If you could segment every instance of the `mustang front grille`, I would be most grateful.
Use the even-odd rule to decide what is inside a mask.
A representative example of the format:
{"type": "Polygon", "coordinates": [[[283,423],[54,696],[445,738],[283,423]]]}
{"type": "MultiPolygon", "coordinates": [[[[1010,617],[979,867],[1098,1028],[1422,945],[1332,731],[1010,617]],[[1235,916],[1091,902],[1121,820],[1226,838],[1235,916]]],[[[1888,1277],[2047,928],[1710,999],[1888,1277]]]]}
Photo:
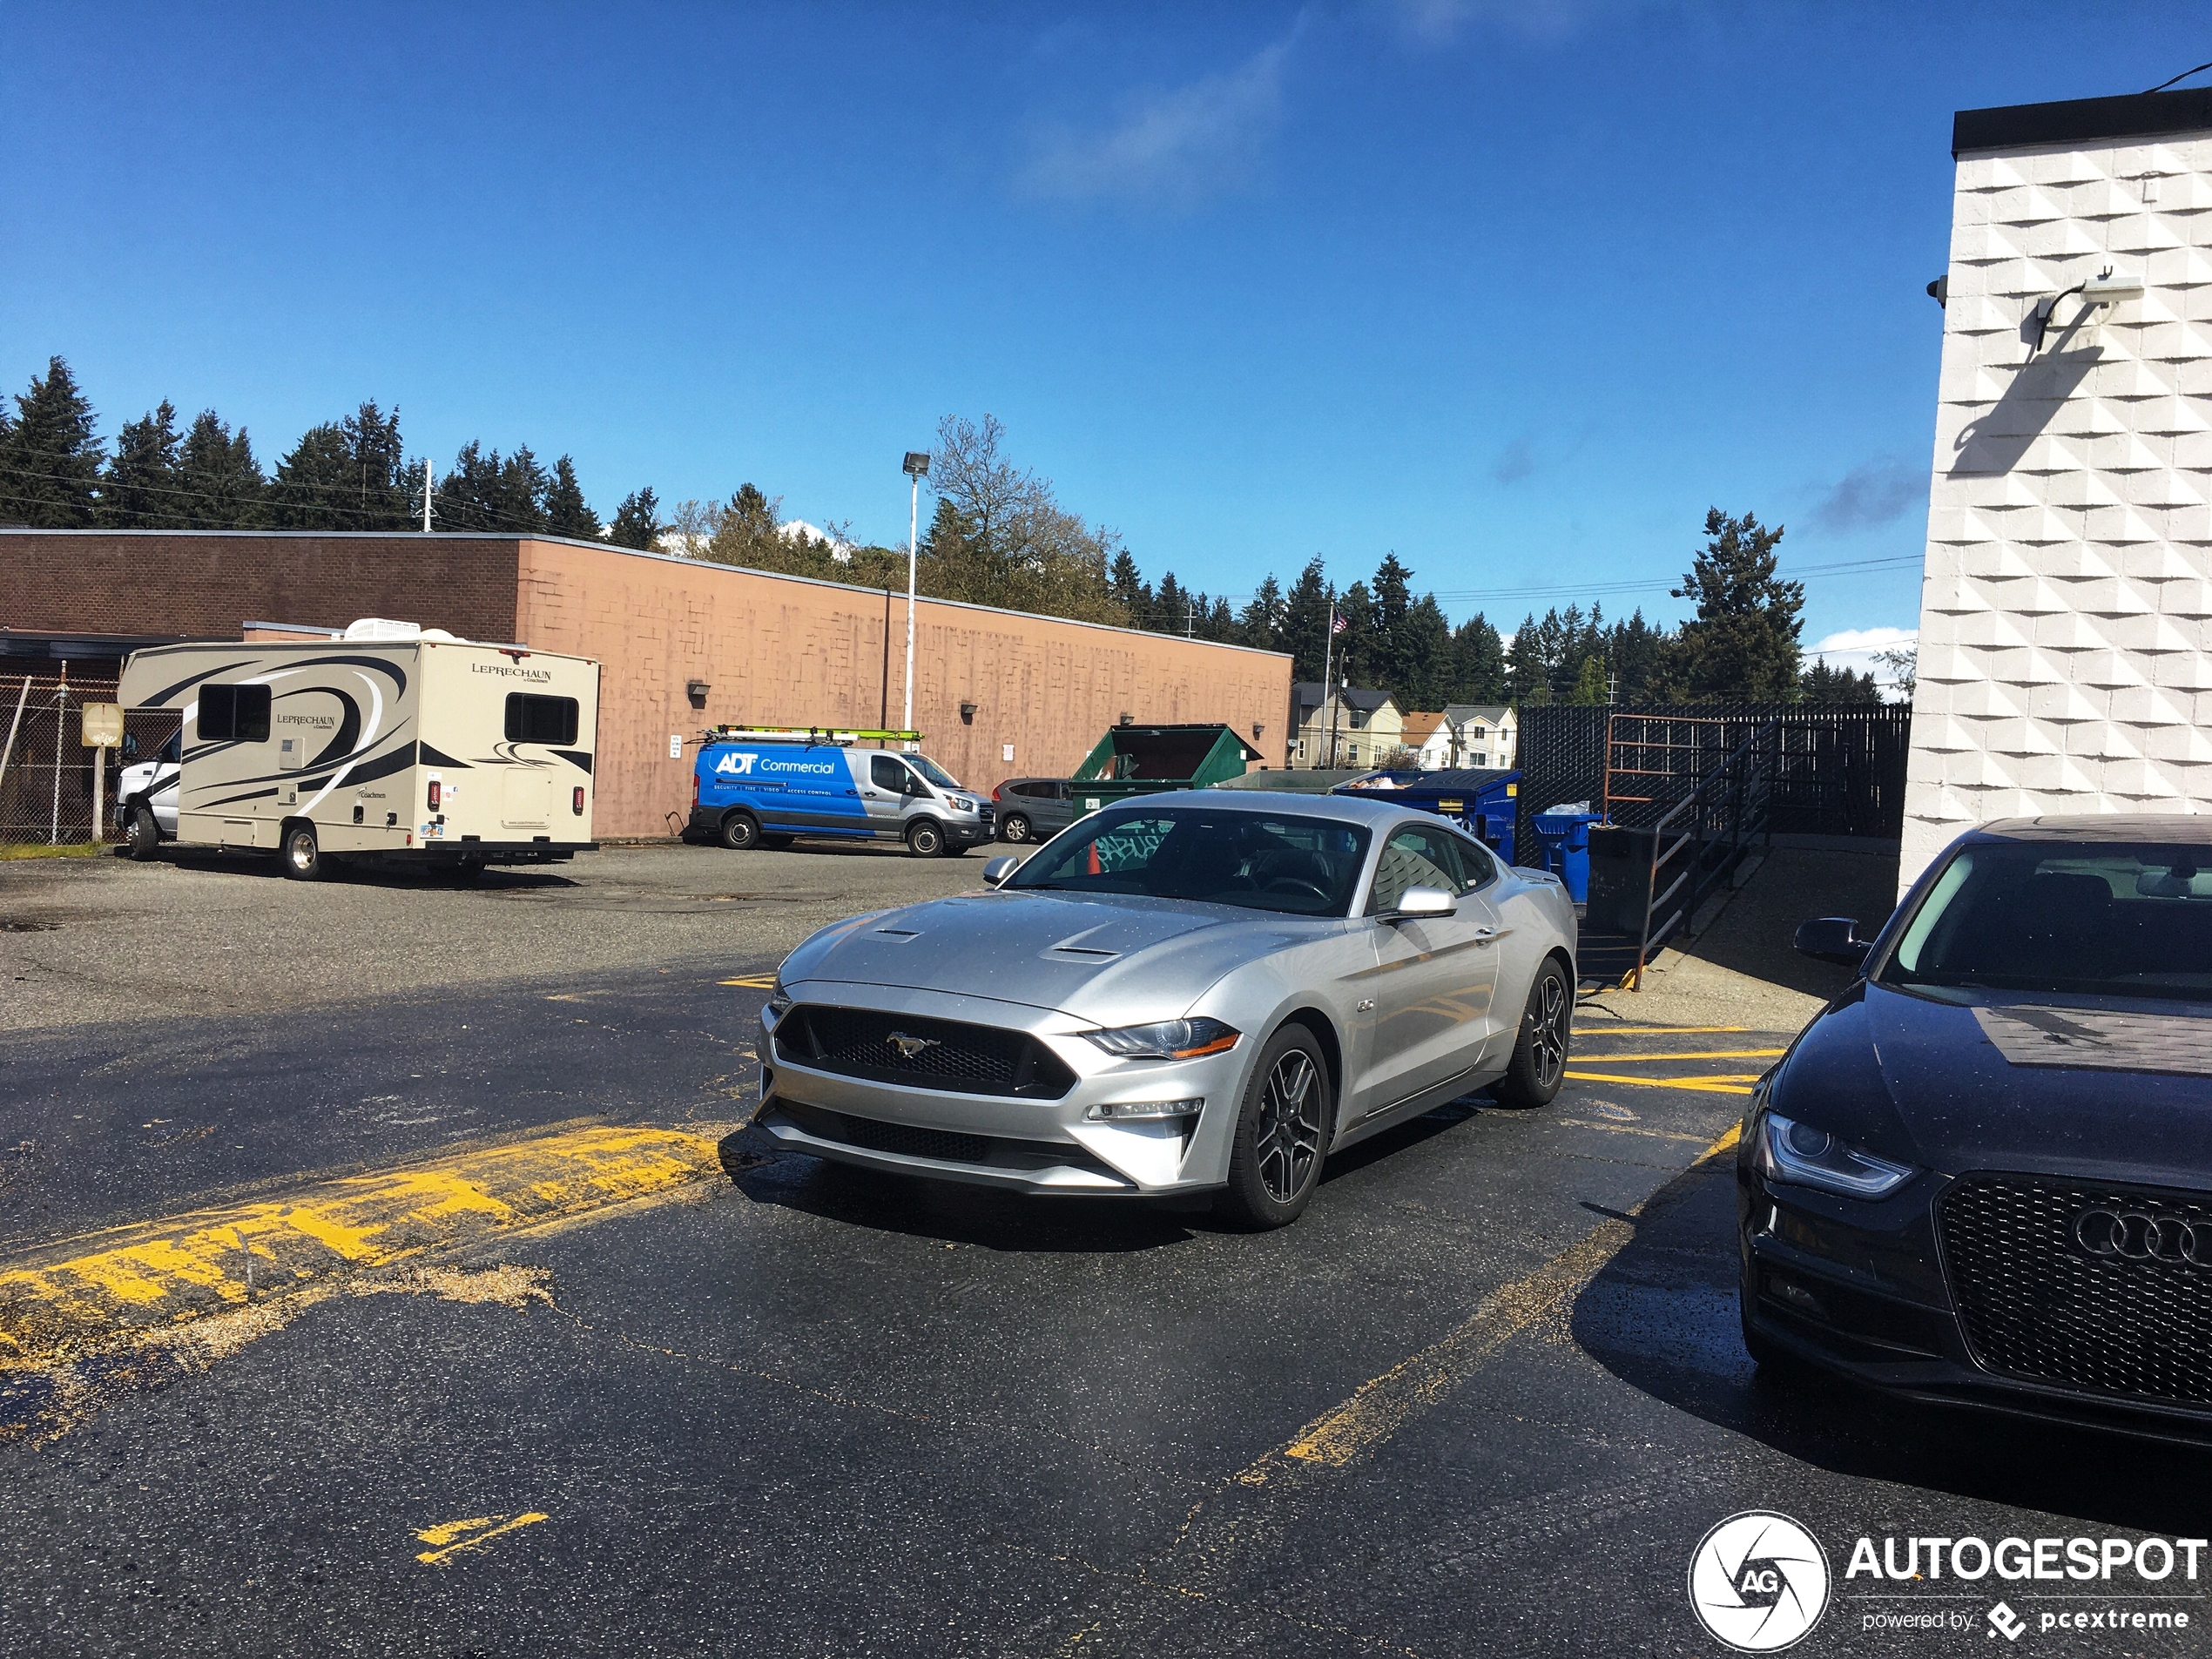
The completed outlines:
{"type": "Polygon", "coordinates": [[[2212,1195],[2120,1188],[2026,1176],[1992,1175],[1962,1178],[1944,1193],[1937,1207],[1946,1276],[1971,1350],[1979,1365],[1993,1372],[2089,1393],[2188,1405],[2212,1405],[2212,1195]]]}
{"type": "Polygon", "coordinates": [[[951,1092],[1049,1099],[1064,1096],[1076,1083],[1076,1076],[1049,1049],[1025,1033],[979,1025],[827,1005],[799,1004],[789,1010],[776,1027],[774,1041],[779,1057],[798,1066],[877,1081],[902,1082],[951,1092]]]}

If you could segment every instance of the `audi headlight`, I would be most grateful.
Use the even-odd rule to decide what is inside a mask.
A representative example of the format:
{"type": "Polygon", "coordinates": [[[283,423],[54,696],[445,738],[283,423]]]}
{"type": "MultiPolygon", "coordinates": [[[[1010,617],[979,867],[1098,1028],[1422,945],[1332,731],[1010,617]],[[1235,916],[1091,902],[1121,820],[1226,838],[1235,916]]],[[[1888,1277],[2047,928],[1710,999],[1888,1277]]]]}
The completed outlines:
{"type": "Polygon", "coordinates": [[[1227,1051],[1238,1042],[1241,1033],[1221,1022],[1208,1018],[1197,1018],[1096,1030],[1082,1034],[1095,1045],[1116,1057],[1167,1060],[1193,1058],[1227,1051]]]}
{"type": "Polygon", "coordinates": [[[1918,1173],[1914,1168],[1887,1161],[1850,1145],[1825,1130],[1769,1111],[1761,1118],[1755,1153],[1756,1168],[1770,1181],[1806,1185],[1861,1198],[1877,1198],[1887,1196],[1918,1173]]]}

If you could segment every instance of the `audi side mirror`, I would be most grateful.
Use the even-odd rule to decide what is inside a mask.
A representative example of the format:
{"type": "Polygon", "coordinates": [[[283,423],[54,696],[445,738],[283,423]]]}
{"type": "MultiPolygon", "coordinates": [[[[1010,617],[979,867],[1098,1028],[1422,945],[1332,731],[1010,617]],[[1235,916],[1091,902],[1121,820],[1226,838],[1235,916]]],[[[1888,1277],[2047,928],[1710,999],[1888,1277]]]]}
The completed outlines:
{"type": "Polygon", "coordinates": [[[1806,921],[1797,927],[1793,942],[1797,951],[1808,957],[1858,970],[1863,967],[1872,942],[1858,939],[1857,919],[1830,917],[1806,921]]]}
{"type": "Polygon", "coordinates": [[[1456,907],[1456,897],[1443,890],[1426,886],[1414,886],[1405,890],[1393,910],[1386,914],[1383,920],[1392,921],[1410,920],[1442,916],[1453,914],[1456,907]]]}
{"type": "Polygon", "coordinates": [[[986,862],[982,873],[985,884],[995,888],[1002,886],[1020,867],[1021,861],[1017,857],[1006,855],[991,859],[986,862]]]}

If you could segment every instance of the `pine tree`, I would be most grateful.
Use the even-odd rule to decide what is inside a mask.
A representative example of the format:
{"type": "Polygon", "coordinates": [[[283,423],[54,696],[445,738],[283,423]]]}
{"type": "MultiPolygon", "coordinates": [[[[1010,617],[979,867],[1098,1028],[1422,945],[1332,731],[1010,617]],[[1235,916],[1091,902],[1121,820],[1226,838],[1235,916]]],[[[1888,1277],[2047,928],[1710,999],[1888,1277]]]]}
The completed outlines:
{"type": "Polygon", "coordinates": [[[585,500],[577,480],[571,457],[564,454],[556,460],[544,497],[545,529],[550,535],[581,540],[597,540],[601,535],[602,523],[585,500]]]}
{"type": "Polygon", "coordinates": [[[1163,574],[1158,586],[1147,626],[1154,631],[1181,636],[1190,628],[1195,619],[1194,597],[1180,585],[1170,570],[1163,574]]]}
{"type": "Polygon", "coordinates": [[[94,415],[64,359],[53,356],[44,378],[33,377],[28,392],[16,396],[17,413],[0,455],[0,520],[35,528],[85,528],[95,522],[104,449],[93,434],[94,415]]]}
{"type": "Polygon", "coordinates": [[[1798,694],[1799,640],[1804,590],[1802,583],[1777,579],[1776,548],[1784,534],[1784,528],[1764,529],[1750,513],[1732,519],[1714,507],[1706,519],[1707,546],[1695,556],[1692,568],[1673,596],[1695,599],[1697,616],[1681,628],[1686,687],[1693,697],[1793,701],[1798,694]]]}
{"type": "Polygon", "coordinates": [[[1582,658],[1575,684],[1565,701],[1581,706],[1596,706],[1604,705],[1608,701],[1606,668],[1602,658],[1594,653],[1582,658]]]}
{"type": "Polygon", "coordinates": [[[1447,700],[1453,679],[1453,640],[1448,621],[1433,595],[1424,595],[1410,606],[1399,628],[1407,679],[1393,689],[1399,693],[1401,709],[1440,710],[1447,700]]]}
{"type": "MultiPolygon", "coordinates": [[[[1517,706],[1544,706],[1552,701],[1549,664],[1545,658],[1542,629],[1532,612],[1525,617],[1505,650],[1506,680],[1510,701],[1517,706]]],[[[1556,614],[1550,618],[1556,626],[1556,614]]]]}
{"type": "Polygon", "coordinates": [[[1109,597],[1124,611],[1129,626],[1141,628],[1150,627],[1157,600],[1151,586],[1142,577],[1133,556],[1124,547],[1111,562],[1108,581],[1109,597]]]}
{"type": "Polygon", "coordinates": [[[1372,604],[1361,658],[1363,673],[1371,685],[1393,691],[1403,710],[1419,677],[1413,646],[1406,627],[1411,607],[1410,573],[1393,552],[1386,554],[1366,588],[1372,604]]]}
{"type": "Polygon", "coordinates": [[[1279,650],[1285,608],[1279,583],[1271,573],[1265,577],[1238,617],[1236,642],[1263,650],[1279,650]]]}
{"type": "Polygon", "coordinates": [[[420,523],[409,515],[413,502],[395,408],[388,416],[371,400],[341,421],[312,428],[280,464],[268,492],[270,516],[278,527],[323,530],[404,530],[420,523]]]}
{"type": "Polygon", "coordinates": [[[201,411],[183,441],[178,468],[181,494],[177,521],[181,528],[199,529],[253,529],[265,523],[266,481],[254,456],[246,430],[241,427],[234,436],[212,409],[201,411]]]}
{"type": "Polygon", "coordinates": [[[615,544],[643,550],[653,550],[654,544],[664,526],[658,520],[657,495],[649,486],[627,496],[619,506],[608,538],[615,544]]]}
{"type": "Polygon", "coordinates": [[[1831,667],[1823,658],[1816,658],[1801,671],[1800,693],[1804,701],[1825,704],[1849,703],[1878,703],[1882,700],[1878,682],[1871,671],[1862,674],[1845,667],[1831,667]]]}
{"type": "Polygon", "coordinates": [[[1504,645],[1498,631],[1480,613],[1459,628],[1453,635],[1453,682],[1451,694],[1444,697],[1441,701],[1494,705],[1505,704],[1509,700],[1504,645]]]}
{"type": "Polygon", "coordinates": [[[1289,651],[1293,657],[1293,678],[1295,681],[1320,682],[1328,652],[1332,591],[1325,579],[1323,560],[1318,554],[1305,566],[1285,603],[1278,636],[1278,648],[1289,651]]]}
{"type": "Polygon", "coordinates": [[[98,521],[105,526],[119,529],[164,529],[181,526],[185,504],[179,453],[182,440],[175,427],[176,409],[165,398],[154,411],[121,428],[116,449],[102,481],[98,521]]]}

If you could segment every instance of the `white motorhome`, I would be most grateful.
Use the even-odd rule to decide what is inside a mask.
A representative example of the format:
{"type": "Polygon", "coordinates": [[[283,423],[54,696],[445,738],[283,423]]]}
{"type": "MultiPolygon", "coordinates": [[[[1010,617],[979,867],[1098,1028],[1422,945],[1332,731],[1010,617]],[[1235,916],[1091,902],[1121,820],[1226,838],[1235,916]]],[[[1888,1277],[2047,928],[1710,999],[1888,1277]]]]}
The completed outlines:
{"type": "Polygon", "coordinates": [[[151,858],[165,840],[184,846],[280,853],[287,875],[314,880],[334,860],[440,864],[469,878],[488,865],[559,860],[591,847],[593,775],[600,666],[591,660],[458,639],[440,631],[372,621],[354,624],[343,637],[301,642],[191,642],[133,652],[125,664],[118,697],[126,709],[177,711],[181,729],[154,759],[125,767],[116,812],[136,858],[151,858]]]}

